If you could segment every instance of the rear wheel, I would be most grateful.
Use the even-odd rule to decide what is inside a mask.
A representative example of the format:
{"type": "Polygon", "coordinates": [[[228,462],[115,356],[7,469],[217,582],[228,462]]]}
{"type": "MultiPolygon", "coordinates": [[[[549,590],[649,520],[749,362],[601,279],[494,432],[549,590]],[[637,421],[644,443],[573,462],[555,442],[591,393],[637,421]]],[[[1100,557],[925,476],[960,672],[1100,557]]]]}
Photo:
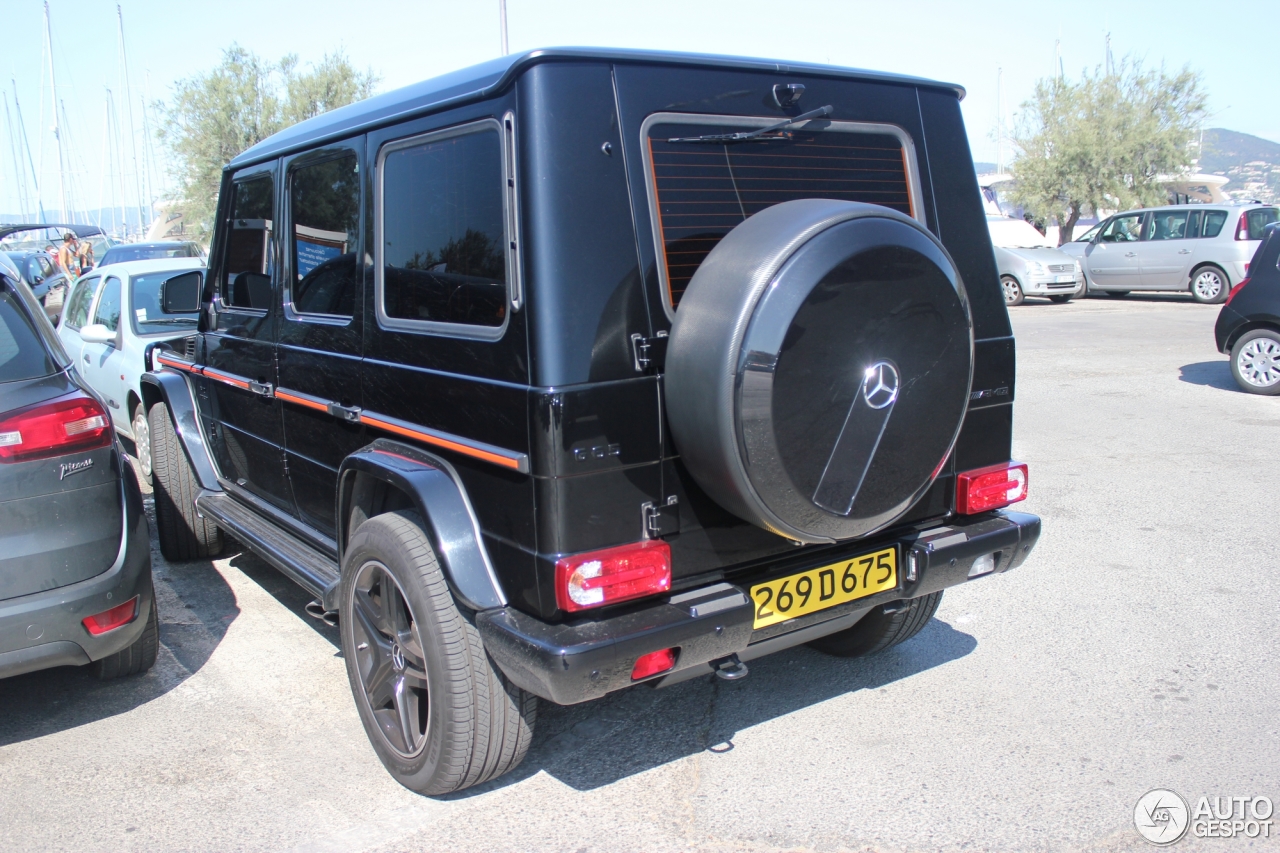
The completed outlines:
{"type": "Polygon", "coordinates": [[[441,795],[482,783],[516,768],[528,750],[536,717],[537,698],[510,683],[485,652],[472,615],[456,605],[416,512],[398,511],[377,516],[363,523],[353,534],[344,561],[339,609],[342,649],[359,716],[376,753],[392,776],[407,788],[428,795],[441,795]]]}
{"type": "Polygon", "coordinates": [[[138,403],[134,407],[131,424],[139,473],[144,481],[148,483],[152,482],[152,469],[149,422],[142,404],[138,403]]]}
{"type": "Polygon", "coordinates": [[[1022,289],[1018,281],[1011,276],[1002,276],[1000,280],[1004,299],[1007,306],[1014,306],[1022,304],[1025,297],[1022,289]]]}
{"type": "Polygon", "coordinates": [[[1240,387],[1248,393],[1263,395],[1280,395],[1280,333],[1267,329],[1257,329],[1242,336],[1231,349],[1231,367],[1233,375],[1240,387]]]}
{"type": "Polygon", "coordinates": [[[109,680],[134,674],[148,670],[154,665],[158,655],[158,619],[156,602],[153,596],[143,633],[134,643],[122,650],[96,661],[91,664],[94,675],[101,680],[109,680]]]}
{"type": "Polygon", "coordinates": [[[839,657],[859,657],[877,653],[904,642],[918,634],[935,614],[943,596],[941,591],[910,600],[905,608],[892,612],[885,612],[885,606],[877,607],[848,629],[812,641],[809,645],[822,652],[839,657]]]}
{"type": "Polygon", "coordinates": [[[1225,273],[1219,268],[1212,266],[1205,266],[1194,271],[1191,278],[1190,291],[1195,301],[1205,304],[1216,304],[1225,300],[1229,290],[1225,273]]]}
{"type": "Polygon", "coordinates": [[[1105,291],[1108,296],[1116,298],[1123,297],[1129,295],[1130,291],[1120,291],[1111,290],[1105,291]]]}
{"type": "Polygon", "coordinates": [[[148,415],[148,430],[158,537],[162,554],[167,560],[182,561],[217,556],[223,550],[223,536],[213,520],[199,516],[194,505],[200,487],[180,445],[167,406],[161,403],[152,407],[148,415]]]}

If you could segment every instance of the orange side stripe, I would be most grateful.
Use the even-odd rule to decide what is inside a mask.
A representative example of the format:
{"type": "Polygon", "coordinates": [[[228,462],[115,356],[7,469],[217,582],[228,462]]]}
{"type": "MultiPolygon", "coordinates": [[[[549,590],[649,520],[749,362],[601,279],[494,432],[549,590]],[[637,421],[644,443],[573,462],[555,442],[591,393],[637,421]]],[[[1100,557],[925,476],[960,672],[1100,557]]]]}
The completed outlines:
{"type": "Polygon", "coordinates": [[[426,433],[392,424],[361,413],[360,420],[370,426],[444,448],[515,470],[519,470],[520,464],[518,460],[475,448],[426,433]]]}
{"type": "Polygon", "coordinates": [[[196,365],[172,360],[165,358],[162,354],[157,354],[155,359],[163,365],[175,369],[199,374],[203,372],[201,368],[196,365]]]}
{"type": "Polygon", "coordinates": [[[280,389],[276,389],[275,396],[282,400],[320,411],[327,412],[329,407],[326,404],[299,396],[280,389]]]}
{"type": "Polygon", "coordinates": [[[249,390],[249,382],[207,367],[204,370],[204,374],[217,380],[241,389],[249,390]]]}

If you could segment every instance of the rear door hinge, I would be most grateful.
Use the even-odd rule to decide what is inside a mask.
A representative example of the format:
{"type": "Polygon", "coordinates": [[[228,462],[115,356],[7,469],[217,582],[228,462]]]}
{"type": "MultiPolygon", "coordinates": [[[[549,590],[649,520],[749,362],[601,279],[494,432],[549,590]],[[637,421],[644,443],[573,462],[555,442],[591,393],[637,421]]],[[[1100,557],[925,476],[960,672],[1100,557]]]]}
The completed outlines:
{"type": "Polygon", "coordinates": [[[635,370],[642,373],[651,368],[657,371],[663,370],[669,336],[667,331],[659,331],[654,337],[646,337],[638,333],[634,333],[630,336],[633,353],[635,370]]]}
{"type": "Polygon", "coordinates": [[[667,498],[665,504],[656,504],[652,502],[647,502],[642,505],[643,533],[645,539],[654,539],[678,533],[680,529],[677,496],[673,495],[667,498]]]}

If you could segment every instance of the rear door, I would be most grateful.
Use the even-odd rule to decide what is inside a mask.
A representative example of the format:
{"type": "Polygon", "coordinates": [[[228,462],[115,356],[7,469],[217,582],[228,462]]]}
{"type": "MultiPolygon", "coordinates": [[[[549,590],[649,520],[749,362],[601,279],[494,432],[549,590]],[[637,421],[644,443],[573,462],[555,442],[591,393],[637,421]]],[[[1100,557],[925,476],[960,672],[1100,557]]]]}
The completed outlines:
{"type": "Polygon", "coordinates": [[[79,333],[81,328],[89,322],[89,312],[101,281],[100,275],[93,275],[80,279],[67,299],[63,319],[58,328],[57,333],[65,350],[71,357],[74,364],[81,364],[80,357],[84,345],[79,333]]]}
{"type": "Polygon", "coordinates": [[[1186,290],[1187,276],[1194,245],[1191,238],[1199,228],[1201,211],[1182,210],[1153,210],[1149,238],[1140,247],[1143,283],[1145,288],[1168,290],[1186,290]]]}
{"type": "Polygon", "coordinates": [[[122,328],[123,275],[106,274],[90,318],[90,324],[100,324],[116,334],[115,343],[84,343],[79,364],[82,374],[88,382],[106,401],[114,428],[129,432],[130,413],[126,409],[127,394],[123,377],[122,328]]]}
{"type": "Polygon", "coordinates": [[[1114,217],[1100,233],[1096,241],[1087,252],[1089,275],[1096,285],[1116,289],[1139,289],[1142,285],[1142,272],[1139,248],[1148,217],[1144,212],[1114,217]]]}
{"type": "Polygon", "coordinates": [[[279,402],[271,394],[276,383],[275,338],[279,310],[277,253],[274,226],[277,220],[276,163],[243,169],[232,178],[230,204],[219,207],[231,215],[220,224],[219,255],[209,269],[213,290],[212,320],[205,336],[204,375],[199,381],[198,402],[207,427],[213,425],[211,442],[220,472],[225,479],[290,514],[296,513],[283,459],[283,428],[279,402]]]}
{"type": "Polygon", "coordinates": [[[363,137],[291,158],[284,163],[286,195],[285,228],[281,230],[284,277],[283,308],[277,351],[279,375],[277,398],[281,401],[287,467],[300,518],[326,536],[333,537],[337,470],[343,459],[368,441],[358,420],[348,421],[327,408],[333,402],[353,413],[360,404],[360,360],[363,334],[362,313],[365,250],[361,244],[361,162],[363,137]]]}

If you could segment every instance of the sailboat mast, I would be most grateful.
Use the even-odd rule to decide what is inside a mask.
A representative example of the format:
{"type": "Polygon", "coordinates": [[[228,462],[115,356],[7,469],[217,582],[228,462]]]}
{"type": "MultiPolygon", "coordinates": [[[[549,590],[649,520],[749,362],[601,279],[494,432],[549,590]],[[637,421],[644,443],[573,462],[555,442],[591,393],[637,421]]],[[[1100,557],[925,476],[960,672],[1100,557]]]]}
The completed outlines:
{"type": "Polygon", "coordinates": [[[21,139],[26,151],[28,163],[32,171],[34,189],[36,198],[36,205],[38,213],[38,222],[47,222],[40,193],[39,185],[40,177],[34,162],[25,128],[25,124],[22,115],[15,79],[10,78],[15,97],[15,109],[18,119],[18,125],[21,135],[21,139]]]}
{"type": "Polygon", "coordinates": [[[67,219],[67,201],[65,185],[63,152],[59,124],[59,114],[56,91],[56,80],[54,72],[54,64],[51,35],[50,13],[48,0],[44,1],[44,12],[45,34],[50,76],[51,92],[51,102],[53,117],[53,132],[57,146],[59,165],[59,182],[61,215],[64,221],[67,219]]]}
{"type": "Polygon", "coordinates": [[[15,185],[23,221],[27,221],[29,206],[26,185],[25,169],[21,164],[18,153],[17,134],[8,102],[7,91],[4,95],[5,118],[10,154],[14,169],[15,185]]]}
{"type": "Polygon", "coordinates": [[[142,178],[138,163],[136,134],[132,110],[132,91],[129,84],[128,67],[121,6],[117,5],[120,62],[122,73],[122,84],[131,155],[133,165],[136,196],[138,204],[139,232],[144,234],[149,222],[149,204],[144,201],[142,178]]]}

